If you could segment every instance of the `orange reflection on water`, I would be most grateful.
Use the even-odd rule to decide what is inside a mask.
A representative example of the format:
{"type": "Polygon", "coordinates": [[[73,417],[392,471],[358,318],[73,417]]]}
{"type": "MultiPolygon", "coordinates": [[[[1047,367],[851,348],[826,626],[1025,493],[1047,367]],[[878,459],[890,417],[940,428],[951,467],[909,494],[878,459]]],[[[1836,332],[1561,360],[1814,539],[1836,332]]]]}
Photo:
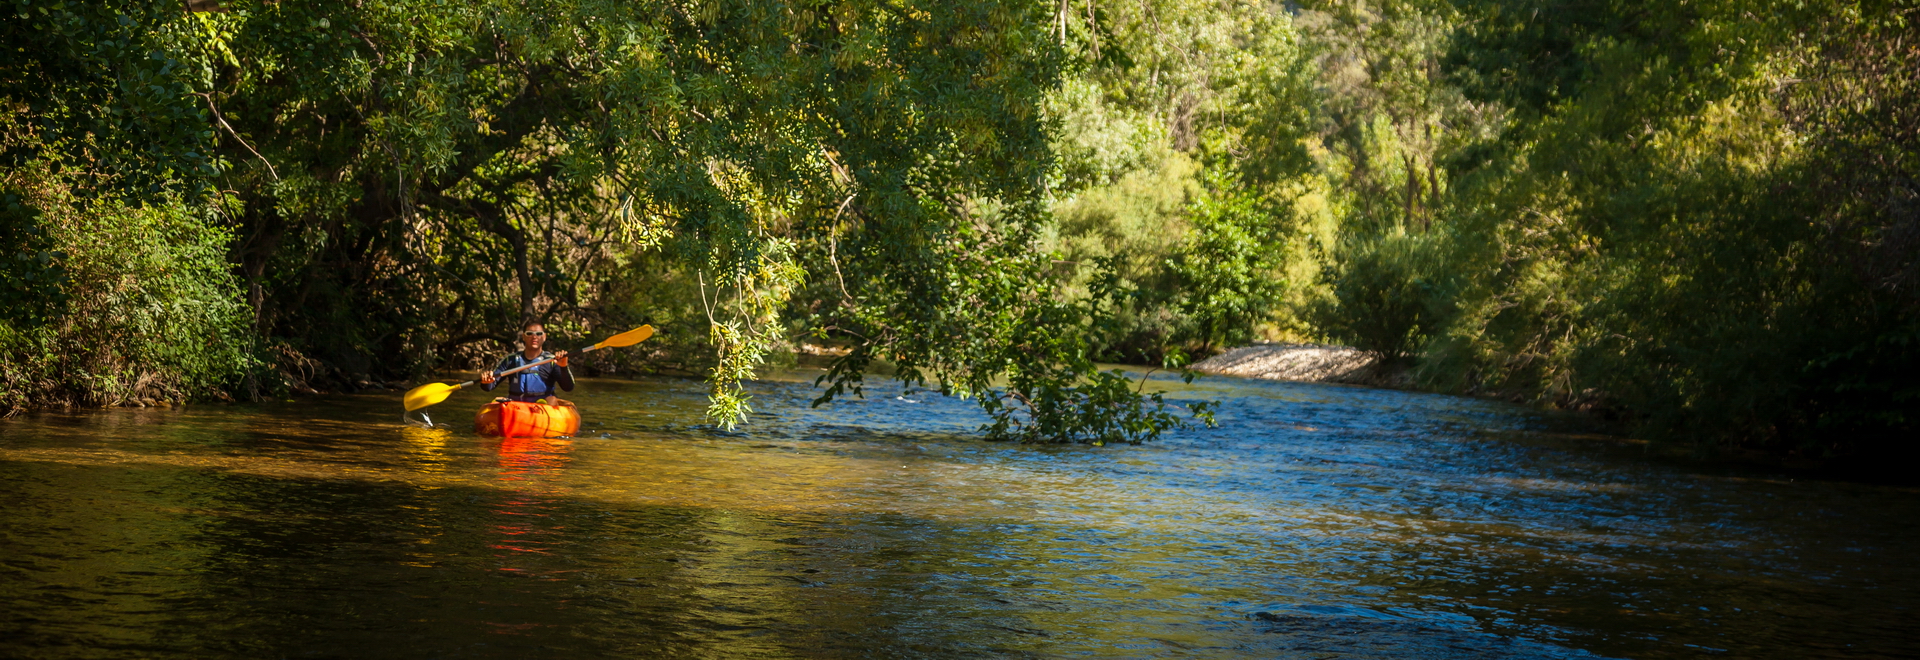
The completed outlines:
{"type": "Polygon", "coordinates": [[[571,439],[563,438],[537,438],[511,437],[501,439],[497,448],[497,462],[501,469],[500,481],[507,484],[539,481],[558,476],[560,472],[570,461],[571,439]]]}
{"type": "MultiPolygon", "coordinates": [[[[496,452],[496,462],[500,469],[497,479],[502,489],[511,493],[493,512],[500,517],[501,523],[492,526],[498,538],[488,547],[501,552],[496,556],[503,560],[526,554],[552,555],[548,548],[564,535],[565,525],[551,525],[556,492],[571,458],[572,440],[563,438],[508,437],[500,439],[496,452]]],[[[527,574],[523,568],[503,565],[499,570],[510,573],[527,574]]]]}

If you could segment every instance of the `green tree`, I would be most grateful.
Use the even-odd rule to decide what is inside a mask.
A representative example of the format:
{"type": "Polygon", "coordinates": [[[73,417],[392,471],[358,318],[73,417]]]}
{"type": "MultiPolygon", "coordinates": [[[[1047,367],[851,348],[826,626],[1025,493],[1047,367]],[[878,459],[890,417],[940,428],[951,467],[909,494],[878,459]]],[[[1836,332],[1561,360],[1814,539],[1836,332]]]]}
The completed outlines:
{"type": "MultiPolygon", "coordinates": [[[[1427,161],[1435,165],[1422,193],[1395,197],[1351,174],[1345,179],[1374,204],[1338,207],[1345,247],[1331,251],[1330,304],[1320,326],[1331,333],[1420,355],[1419,375],[1432,387],[1529,396],[1540,402],[1623,411],[1641,432],[1663,437],[1840,455],[1877,447],[1911,431],[1910,402],[1917,393],[1891,374],[1912,368],[1913,307],[1901,284],[1913,261],[1905,239],[1916,141],[1901,108],[1910,107],[1916,73],[1898,35],[1915,16],[1912,2],[1823,2],[1784,7],[1736,1],[1693,3],[1487,1],[1329,6],[1329,11],[1439,27],[1435,38],[1388,38],[1389,44],[1423,44],[1427,65],[1396,92],[1392,76],[1371,76],[1384,127],[1440,109],[1427,161]]],[[[1399,129],[1331,151],[1348,163],[1380,162],[1410,135],[1399,129]]],[[[1358,43],[1396,30],[1367,30],[1358,43]]],[[[1416,61],[1381,55],[1368,62],[1416,61]]]]}
{"type": "Polygon", "coordinates": [[[1064,163],[1052,191],[1058,233],[1051,238],[1073,273],[1068,296],[1089,296],[1107,263],[1119,279],[1113,321],[1102,332],[1100,354],[1105,359],[1153,364],[1182,349],[1209,352],[1285,323],[1288,273],[1304,245],[1294,239],[1301,199],[1319,190],[1301,180],[1315,168],[1306,150],[1314,106],[1312,53],[1300,40],[1291,15],[1278,4],[1234,1],[1163,1],[1102,7],[1081,16],[1058,14],[1072,67],[1049,107],[1062,123],[1054,148],[1064,163]]]}
{"type": "Polygon", "coordinates": [[[9,130],[35,139],[10,139],[0,154],[0,166],[20,167],[46,150],[88,162],[91,170],[114,176],[118,193],[141,198],[181,189],[195,194],[216,165],[208,150],[211,134],[205,107],[193,94],[202,66],[184,56],[185,44],[195,39],[200,22],[183,18],[181,3],[143,0],[109,3],[9,0],[0,11],[6,18],[0,40],[0,99],[26,123],[9,130]]]}
{"type": "MultiPolygon", "coordinates": [[[[176,114],[217,130],[181,135],[215,154],[197,169],[169,163],[201,154],[161,149],[123,168],[183,192],[166,204],[200,205],[232,231],[232,253],[254,332],[282,374],[343,384],[419,375],[475,350],[521,318],[541,318],[563,333],[586,335],[649,319],[649,282],[669,282],[699,302],[671,306],[669,334],[712,349],[713,418],[732,425],[750,409],[739,383],[800,329],[860,345],[832,371],[829,396],[855,388],[871,358],[895,363],[905,378],[991,401],[1002,419],[1037,415],[1030,403],[1080,397],[1081,379],[1103,383],[1083,356],[1084,309],[1061,304],[1038,236],[1047,220],[1041,194],[1053,168],[1042,99],[1057,84],[1060,58],[1041,4],[997,1],[902,3],[857,1],[780,3],[472,2],[229,2],[220,14],[164,13],[161,6],[18,5],[16,15],[72,26],[33,61],[7,70],[6,93],[23,95],[50,84],[55,94],[27,97],[49,143],[83,154],[86,140],[112,145],[100,121],[135,99],[154,105],[122,118],[133,127],[174,137],[176,114]],[[122,70],[112,80],[78,74],[102,51],[122,70]],[[1002,390],[994,377],[1013,371],[1035,375],[1002,390]],[[1004,313],[1045,325],[1000,323],[1004,313]],[[790,317],[796,306],[824,313],[790,317]]],[[[1152,436],[1172,418],[1161,416],[1117,436],[1039,422],[1021,437],[1038,441],[1152,436]]],[[[32,35],[9,22],[8,44],[22,50],[32,35]]]]}
{"type": "Polygon", "coordinates": [[[192,93],[206,66],[188,52],[206,23],[184,15],[178,3],[80,3],[21,0],[0,5],[0,50],[0,174],[0,319],[0,408],[56,404],[96,405],[222,396],[243,386],[254,371],[252,338],[244,332],[244,315],[224,259],[231,234],[209,215],[207,179],[217,169],[203,100],[192,93]]]}

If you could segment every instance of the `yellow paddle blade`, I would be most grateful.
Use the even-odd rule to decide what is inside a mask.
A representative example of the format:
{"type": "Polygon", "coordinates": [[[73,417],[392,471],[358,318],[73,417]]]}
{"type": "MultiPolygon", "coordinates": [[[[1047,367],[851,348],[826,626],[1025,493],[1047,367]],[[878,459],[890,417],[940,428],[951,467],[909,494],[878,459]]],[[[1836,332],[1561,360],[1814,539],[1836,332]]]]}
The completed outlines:
{"type": "Polygon", "coordinates": [[[655,329],[649,325],[643,325],[638,328],[613,336],[595,345],[594,348],[621,347],[630,346],[645,340],[652,336],[655,329]]]}
{"type": "Polygon", "coordinates": [[[404,396],[405,409],[410,412],[442,402],[455,391],[460,389],[463,385],[450,385],[442,383],[428,383],[408,391],[404,396]]]}

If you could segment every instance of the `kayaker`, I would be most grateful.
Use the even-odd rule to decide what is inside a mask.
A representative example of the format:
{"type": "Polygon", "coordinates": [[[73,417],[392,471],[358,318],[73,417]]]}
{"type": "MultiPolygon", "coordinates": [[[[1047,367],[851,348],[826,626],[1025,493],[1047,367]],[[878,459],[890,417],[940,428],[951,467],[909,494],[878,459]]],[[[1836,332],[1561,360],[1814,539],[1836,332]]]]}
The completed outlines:
{"type": "Polygon", "coordinates": [[[576,385],[568,367],[568,352],[549,353],[542,351],[545,335],[543,324],[536,322],[529,322],[523,325],[520,337],[525,349],[520,353],[510,355],[501,361],[491,370],[481,372],[479,380],[483,389],[489,391],[495,388],[499,379],[496,374],[548,358],[556,358],[551,362],[508,376],[508,401],[532,402],[555,397],[555,389],[571,392],[576,385]]]}

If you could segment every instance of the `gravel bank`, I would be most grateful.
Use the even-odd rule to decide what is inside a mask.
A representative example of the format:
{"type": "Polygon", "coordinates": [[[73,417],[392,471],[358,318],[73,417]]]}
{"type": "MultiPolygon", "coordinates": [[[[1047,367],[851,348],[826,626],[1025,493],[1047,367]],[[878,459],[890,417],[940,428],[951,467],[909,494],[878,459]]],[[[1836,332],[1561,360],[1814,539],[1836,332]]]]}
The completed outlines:
{"type": "Polygon", "coordinates": [[[1204,373],[1266,379],[1379,385],[1393,385],[1394,375],[1381,373],[1377,355],[1346,346],[1298,343],[1262,343],[1236,348],[1194,364],[1191,368],[1204,373]]]}

